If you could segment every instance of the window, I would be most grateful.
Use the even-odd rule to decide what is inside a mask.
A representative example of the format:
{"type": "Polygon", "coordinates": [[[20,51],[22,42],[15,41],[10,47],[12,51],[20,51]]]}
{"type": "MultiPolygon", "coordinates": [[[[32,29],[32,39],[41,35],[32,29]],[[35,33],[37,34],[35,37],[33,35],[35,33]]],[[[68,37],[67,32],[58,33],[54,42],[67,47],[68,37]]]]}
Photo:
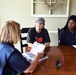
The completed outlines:
{"type": "Polygon", "coordinates": [[[70,0],[32,0],[32,16],[35,17],[68,17],[69,13],[69,8],[70,0]]]}

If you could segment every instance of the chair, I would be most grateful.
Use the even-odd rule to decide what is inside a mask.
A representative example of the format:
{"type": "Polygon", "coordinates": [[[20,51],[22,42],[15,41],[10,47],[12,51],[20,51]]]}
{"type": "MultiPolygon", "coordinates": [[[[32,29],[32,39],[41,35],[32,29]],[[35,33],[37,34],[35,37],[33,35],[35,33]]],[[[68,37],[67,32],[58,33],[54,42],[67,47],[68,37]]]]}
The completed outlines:
{"type": "Polygon", "coordinates": [[[62,29],[58,28],[58,36],[59,34],[61,30],[62,29]]]}
{"type": "Polygon", "coordinates": [[[60,44],[59,35],[61,31],[63,28],[59,29],[61,28],[58,28],[58,46],[60,46],[60,44]]]}
{"type": "Polygon", "coordinates": [[[29,45],[26,43],[26,41],[27,35],[25,35],[29,32],[27,31],[31,28],[22,28],[20,34],[20,41],[21,51],[23,54],[23,48],[27,46],[29,45]],[[23,34],[24,34],[24,35],[23,36],[23,34]]]}

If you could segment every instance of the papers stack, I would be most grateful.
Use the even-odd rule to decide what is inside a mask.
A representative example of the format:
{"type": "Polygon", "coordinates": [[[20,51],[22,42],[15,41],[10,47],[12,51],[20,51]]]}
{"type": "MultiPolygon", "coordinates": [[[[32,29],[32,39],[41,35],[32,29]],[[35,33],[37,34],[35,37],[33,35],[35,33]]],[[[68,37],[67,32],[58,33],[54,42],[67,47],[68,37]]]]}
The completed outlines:
{"type": "MultiPolygon", "coordinates": [[[[34,42],[33,46],[30,52],[23,53],[23,56],[28,60],[31,62],[32,62],[34,58],[37,54],[39,52],[44,52],[45,46],[45,45],[35,42],[34,42]]],[[[48,58],[48,56],[46,56],[40,59],[39,58],[39,62],[48,58]]]]}

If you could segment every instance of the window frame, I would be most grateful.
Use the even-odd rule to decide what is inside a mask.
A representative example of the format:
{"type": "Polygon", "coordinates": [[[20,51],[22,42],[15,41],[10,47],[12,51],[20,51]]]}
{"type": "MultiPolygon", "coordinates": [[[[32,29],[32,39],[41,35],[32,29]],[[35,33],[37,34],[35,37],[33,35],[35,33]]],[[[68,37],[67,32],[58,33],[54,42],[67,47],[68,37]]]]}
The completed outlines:
{"type": "Polygon", "coordinates": [[[69,16],[69,12],[70,0],[67,0],[67,1],[66,5],[67,3],[66,7],[66,11],[65,12],[67,13],[63,14],[49,14],[49,12],[48,10],[48,14],[32,14],[35,12],[32,12],[36,10],[33,9],[34,7],[33,3],[34,5],[34,0],[31,0],[31,16],[34,17],[68,17],[69,16]]]}

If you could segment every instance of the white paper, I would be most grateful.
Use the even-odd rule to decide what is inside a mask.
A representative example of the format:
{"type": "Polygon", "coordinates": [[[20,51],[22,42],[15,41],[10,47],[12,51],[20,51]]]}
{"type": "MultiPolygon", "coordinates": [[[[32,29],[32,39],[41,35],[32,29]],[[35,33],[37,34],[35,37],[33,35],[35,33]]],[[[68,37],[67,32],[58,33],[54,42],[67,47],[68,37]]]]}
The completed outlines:
{"type": "MultiPolygon", "coordinates": [[[[23,56],[28,60],[31,62],[32,62],[34,58],[37,54],[39,52],[43,52],[45,48],[45,45],[35,42],[34,42],[33,46],[30,52],[23,53],[23,56]]],[[[39,58],[39,62],[48,58],[48,56],[46,56],[40,59],[39,58]]]]}
{"type": "Polygon", "coordinates": [[[38,52],[43,52],[45,48],[45,45],[35,42],[34,42],[33,46],[30,52],[34,54],[35,55],[37,55],[38,52]]]}
{"type": "Polygon", "coordinates": [[[75,48],[76,48],[76,45],[71,45],[75,48]]]}

